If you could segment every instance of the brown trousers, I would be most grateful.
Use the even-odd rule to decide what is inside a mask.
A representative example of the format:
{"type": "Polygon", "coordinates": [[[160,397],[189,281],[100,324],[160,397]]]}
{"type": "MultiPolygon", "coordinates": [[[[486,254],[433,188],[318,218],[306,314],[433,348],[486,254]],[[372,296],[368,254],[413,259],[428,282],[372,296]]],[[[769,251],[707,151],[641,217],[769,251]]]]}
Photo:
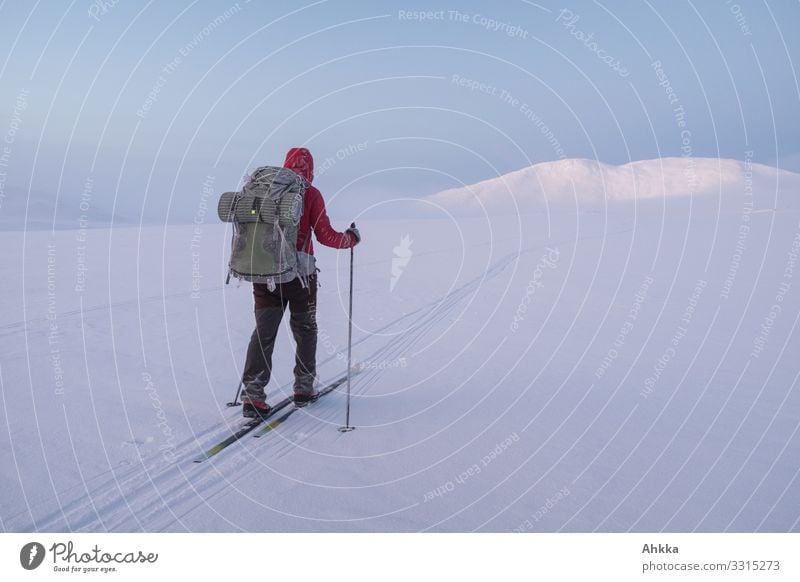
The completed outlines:
{"type": "Polygon", "coordinates": [[[272,371],[272,355],[280,324],[287,305],[290,312],[290,327],[296,343],[294,375],[294,393],[307,394],[313,393],[316,373],[316,349],[318,332],[316,318],[317,279],[315,274],[308,279],[308,287],[304,287],[297,278],[287,283],[278,284],[273,292],[266,285],[253,283],[256,326],[249,343],[242,380],[244,385],[243,395],[252,400],[266,401],[265,389],[270,379],[272,371]]]}

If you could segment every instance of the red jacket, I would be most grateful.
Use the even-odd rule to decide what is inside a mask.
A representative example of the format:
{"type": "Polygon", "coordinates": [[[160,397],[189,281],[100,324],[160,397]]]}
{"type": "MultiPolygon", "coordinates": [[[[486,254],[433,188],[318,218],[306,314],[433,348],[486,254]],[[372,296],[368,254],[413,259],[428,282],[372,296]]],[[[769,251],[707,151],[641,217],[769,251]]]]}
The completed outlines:
{"type": "Polygon", "coordinates": [[[356,242],[355,237],[347,233],[338,232],[332,227],[326,211],[324,200],[319,190],[312,186],[314,165],[313,157],[307,148],[292,148],[287,153],[284,166],[303,177],[308,183],[304,198],[304,211],[298,226],[297,249],[313,255],[313,245],[311,235],[312,230],[317,240],[322,244],[329,247],[340,249],[345,249],[354,246],[356,242]]]}

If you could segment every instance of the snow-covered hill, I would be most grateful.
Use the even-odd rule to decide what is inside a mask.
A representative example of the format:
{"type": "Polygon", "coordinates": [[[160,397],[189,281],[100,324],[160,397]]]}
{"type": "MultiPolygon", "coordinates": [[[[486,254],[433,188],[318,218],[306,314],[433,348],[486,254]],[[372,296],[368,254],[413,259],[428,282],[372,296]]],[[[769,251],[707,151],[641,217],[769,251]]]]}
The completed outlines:
{"type": "Polygon", "coordinates": [[[539,211],[569,208],[587,210],[621,202],[653,200],[674,197],[717,198],[724,205],[741,205],[742,196],[750,195],[756,208],[800,208],[800,175],[760,164],[726,159],[681,157],[638,161],[618,166],[605,164],[595,160],[571,159],[541,163],[472,185],[446,190],[428,199],[455,213],[504,213],[539,211]]]}
{"type": "MultiPolygon", "coordinates": [[[[339,391],[294,415],[265,439],[247,438],[203,465],[191,460],[241,422],[239,410],[224,405],[233,398],[253,323],[250,286],[222,285],[230,237],[225,225],[3,232],[0,326],[0,490],[0,522],[4,530],[159,531],[800,531],[800,372],[798,324],[800,317],[800,212],[794,209],[765,210],[747,206],[744,192],[722,213],[716,199],[673,196],[640,204],[615,205],[606,212],[568,212],[408,221],[356,218],[365,240],[356,250],[354,358],[367,368],[353,382],[353,433],[341,434],[346,398],[339,391]]],[[[327,380],[343,372],[346,341],[348,254],[320,248],[319,372],[327,380]]],[[[274,358],[273,401],[290,390],[293,342],[284,326],[274,358]]],[[[589,176],[592,164],[571,162],[589,176]]],[[[454,193],[439,198],[458,204],[454,193]]]]}

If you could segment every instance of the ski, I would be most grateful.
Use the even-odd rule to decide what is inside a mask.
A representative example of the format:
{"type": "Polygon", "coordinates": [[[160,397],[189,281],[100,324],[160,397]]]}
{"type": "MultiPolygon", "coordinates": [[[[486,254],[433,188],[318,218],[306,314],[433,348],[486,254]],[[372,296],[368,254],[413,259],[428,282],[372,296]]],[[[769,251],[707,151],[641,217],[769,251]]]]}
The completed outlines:
{"type": "Polygon", "coordinates": [[[276,413],[293,403],[293,397],[287,397],[272,408],[266,416],[262,418],[255,418],[247,421],[238,429],[226,438],[209,449],[194,459],[193,463],[200,463],[216,455],[223,450],[243,437],[250,433],[276,413]]]}
{"type": "MultiPolygon", "coordinates": [[[[285,422],[292,414],[298,410],[314,403],[327,394],[335,390],[347,381],[348,375],[347,374],[335,380],[329,384],[317,394],[315,398],[303,406],[294,406],[279,417],[269,422],[260,430],[252,436],[256,438],[260,438],[272,431],[285,422]]],[[[352,377],[356,375],[361,371],[361,366],[355,366],[351,368],[352,377]]]]}
{"type": "MultiPolygon", "coordinates": [[[[258,418],[249,420],[227,437],[204,452],[194,459],[193,463],[200,463],[218,454],[232,444],[240,440],[266,422],[266,426],[254,436],[259,437],[269,432],[282,423],[300,407],[293,406],[281,416],[272,422],[268,422],[270,418],[293,403],[293,397],[289,396],[271,408],[268,414],[262,418],[258,418]]],[[[316,396],[309,404],[339,387],[347,381],[347,373],[329,384],[323,389],[316,396]]],[[[358,367],[353,366],[351,374],[355,375],[362,370],[358,367]]]]}

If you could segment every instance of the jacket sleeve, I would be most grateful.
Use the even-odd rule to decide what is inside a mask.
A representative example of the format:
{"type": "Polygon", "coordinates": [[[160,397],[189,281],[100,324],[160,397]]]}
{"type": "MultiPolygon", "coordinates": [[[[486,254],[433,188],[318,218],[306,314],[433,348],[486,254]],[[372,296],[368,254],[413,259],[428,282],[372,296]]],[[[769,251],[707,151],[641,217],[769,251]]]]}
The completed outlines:
{"type": "Polygon", "coordinates": [[[313,231],[316,238],[320,243],[326,246],[339,249],[346,249],[355,245],[356,241],[354,237],[348,233],[342,233],[335,230],[331,225],[322,196],[318,191],[314,191],[311,201],[309,219],[310,217],[310,226],[313,231]]]}

